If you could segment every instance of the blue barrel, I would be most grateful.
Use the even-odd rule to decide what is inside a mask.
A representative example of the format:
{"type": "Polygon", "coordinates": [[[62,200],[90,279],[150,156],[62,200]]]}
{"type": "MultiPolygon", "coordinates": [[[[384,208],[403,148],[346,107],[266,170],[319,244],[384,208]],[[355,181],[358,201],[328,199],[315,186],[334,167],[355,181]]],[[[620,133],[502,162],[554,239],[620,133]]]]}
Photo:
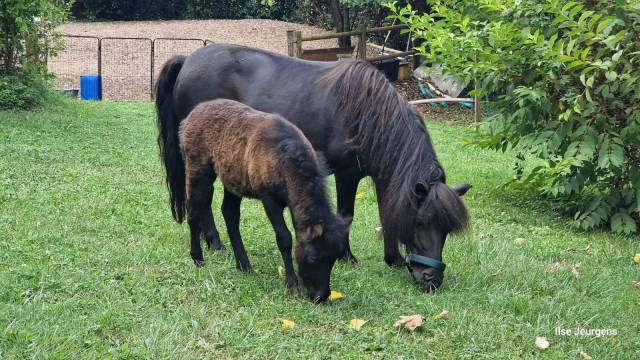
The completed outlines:
{"type": "Polygon", "coordinates": [[[80,75],[80,92],[82,100],[101,100],[102,96],[101,76],[97,75],[80,75]]]}

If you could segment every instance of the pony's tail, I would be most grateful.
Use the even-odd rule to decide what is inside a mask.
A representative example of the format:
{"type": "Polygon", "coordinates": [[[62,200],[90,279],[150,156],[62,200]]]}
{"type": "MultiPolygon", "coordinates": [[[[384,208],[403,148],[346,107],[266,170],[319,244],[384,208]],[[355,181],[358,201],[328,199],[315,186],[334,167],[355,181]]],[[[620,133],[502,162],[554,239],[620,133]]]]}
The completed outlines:
{"type": "Polygon", "coordinates": [[[166,172],[166,182],[170,195],[170,202],[172,214],[175,220],[179,223],[183,222],[185,215],[185,165],[180,152],[178,134],[180,121],[177,117],[174,109],[173,92],[176,80],[185,60],[185,56],[174,56],[165,63],[162,69],[157,82],[155,92],[155,100],[157,115],[158,136],[157,140],[159,147],[161,160],[164,165],[166,172]]]}

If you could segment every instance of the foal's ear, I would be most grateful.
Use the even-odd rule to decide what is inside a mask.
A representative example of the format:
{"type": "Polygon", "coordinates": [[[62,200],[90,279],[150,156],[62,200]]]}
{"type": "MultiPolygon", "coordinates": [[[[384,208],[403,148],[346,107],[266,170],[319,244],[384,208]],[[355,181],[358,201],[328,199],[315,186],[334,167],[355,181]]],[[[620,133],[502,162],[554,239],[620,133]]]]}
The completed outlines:
{"type": "Polygon", "coordinates": [[[321,224],[314,224],[301,231],[300,236],[300,240],[303,241],[310,241],[319,237],[322,236],[323,232],[323,228],[321,224]]]}
{"type": "Polygon", "coordinates": [[[456,192],[458,195],[459,196],[463,196],[468,190],[472,188],[472,185],[470,184],[460,184],[452,187],[452,190],[456,192]]]}

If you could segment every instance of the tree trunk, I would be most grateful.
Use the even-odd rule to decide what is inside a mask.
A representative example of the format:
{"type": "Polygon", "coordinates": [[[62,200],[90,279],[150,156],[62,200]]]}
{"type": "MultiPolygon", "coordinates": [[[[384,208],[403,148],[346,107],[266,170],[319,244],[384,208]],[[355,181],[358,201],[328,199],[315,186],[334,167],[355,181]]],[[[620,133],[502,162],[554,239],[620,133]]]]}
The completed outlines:
{"type": "MultiPolygon", "coordinates": [[[[336,32],[341,32],[350,31],[349,11],[348,7],[340,4],[340,0],[328,0],[329,10],[333,21],[336,32]]],[[[338,39],[338,45],[341,47],[351,47],[351,37],[342,37],[338,39]]]]}

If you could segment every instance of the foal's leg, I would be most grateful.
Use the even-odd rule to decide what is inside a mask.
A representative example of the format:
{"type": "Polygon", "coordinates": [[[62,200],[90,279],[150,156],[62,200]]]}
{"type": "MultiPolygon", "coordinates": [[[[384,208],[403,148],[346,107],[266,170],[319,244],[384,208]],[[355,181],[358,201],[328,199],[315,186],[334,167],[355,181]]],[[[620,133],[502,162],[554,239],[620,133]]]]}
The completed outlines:
{"type": "Polygon", "coordinates": [[[288,290],[294,294],[299,294],[298,280],[293,267],[291,251],[292,249],[292,237],[286,225],[283,215],[284,206],[271,195],[266,192],[260,195],[264,208],[276,234],[276,240],[284,262],[285,268],[285,284],[288,290]]]}
{"type": "Polygon", "coordinates": [[[207,212],[211,205],[208,196],[214,178],[214,174],[211,168],[206,167],[200,167],[186,166],[186,183],[188,222],[190,229],[190,253],[194,263],[198,266],[202,266],[204,262],[200,241],[205,222],[207,219],[207,212]]]}
{"type": "MultiPolygon", "coordinates": [[[[360,171],[357,169],[350,169],[339,172],[336,172],[335,176],[337,197],[337,206],[339,215],[352,219],[354,214],[354,205],[358,184],[362,177],[360,171]]],[[[345,251],[341,257],[341,260],[354,264],[357,264],[357,260],[351,251],[349,241],[347,241],[345,251]]]]}
{"type": "MultiPolygon", "coordinates": [[[[205,242],[210,250],[222,250],[225,248],[221,242],[215,223],[211,207],[212,205],[214,189],[214,184],[212,182],[206,194],[206,198],[205,200],[209,205],[206,210],[205,219],[202,225],[204,229],[202,229],[205,242]]],[[[215,181],[215,173],[212,180],[215,181]]]]}
{"type": "MultiPolygon", "coordinates": [[[[383,226],[384,252],[384,260],[388,266],[396,267],[405,266],[405,261],[401,255],[399,249],[399,245],[397,239],[386,235],[384,235],[384,222],[381,217],[381,221],[383,226]]],[[[382,208],[383,194],[380,188],[376,185],[376,191],[378,202],[379,212],[382,208]]]]}
{"type": "Polygon", "coordinates": [[[237,196],[225,189],[224,193],[224,197],[222,205],[222,211],[225,222],[226,223],[227,231],[231,244],[236,262],[236,268],[241,271],[248,272],[252,272],[252,268],[248,259],[242,240],[239,229],[240,211],[240,205],[242,198],[237,196]]]}

